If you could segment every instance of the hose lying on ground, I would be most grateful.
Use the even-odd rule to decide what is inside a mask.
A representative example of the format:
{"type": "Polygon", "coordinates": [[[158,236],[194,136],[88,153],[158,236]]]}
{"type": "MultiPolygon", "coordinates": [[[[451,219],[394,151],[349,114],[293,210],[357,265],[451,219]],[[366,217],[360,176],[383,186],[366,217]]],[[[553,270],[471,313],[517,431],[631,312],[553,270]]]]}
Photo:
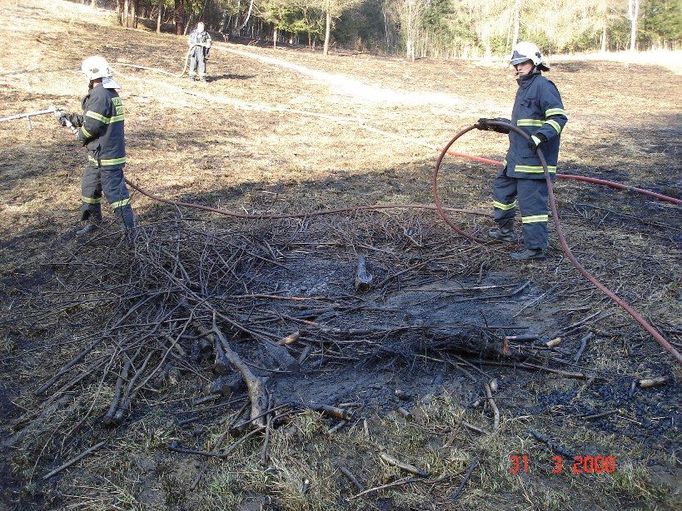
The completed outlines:
{"type": "MultiPolygon", "coordinates": [[[[126,184],[143,195],[155,201],[172,205],[192,208],[217,213],[229,217],[253,220],[271,220],[282,219],[305,218],[349,212],[395,209],[413,209],[436,210],[436,206],[432,204],[381,204],[361,206],[354,206],[339,208],[319,210],[299,213],[265,214],[255,214],[243,213],[197,204],[163,198],[145,190],[125,178],[126,184]]],[[[478,216],[491,217],[489,213],[479,211],[456,208],[442,208],[447,211],[456,212],[478,216]]]]}
{"type": "MultiPolygon", "coordinates": [[[[682,364],[682,355],[648,322],[631,306],[602,283],[585,269],[573,254],[566,241],[558,212],[556,200],[546,161],[540,148],[537,153],[543,167],[545,180],[548,188],[549,202],[554,221],[557,234],[562,250],[566,256],[580,273],[599,290],[627,312],[637,322],[667,351],[672,354],[678,363],[682,364]]],[[[448,152],[450,147],[462,136],[477,127],[473,125],[458,132],[442,150],[433,173],[432,184],[435,205],[438,213],[445,222],[457,232],[477,242],[482,241],[456,227],[447,215],[444,209],[438,192],[437,181],[439,172],[443,159],[448,152]]],[[[488,121],[492,125],[507,128],[521,135],[524,139],[529,140],[530,136],[521,129],[508,123],[496,121],[488,121]]]]}
{"type": "MultiPolygon", "coordinates": [[[[556,175],[557,179],[566,180],[572,180],[606,186],[611,188],[639,193],[656,199],[662,201],[671,203],[677,205],[682,205],[682,199],[669,196],[638,187],[631,186],[608,180],[571,174],[557,173],[556,175]]],[[[447,154],[453,156],[461,157],[469,160],[496,166],[501,166],[502,162],[490,159],[448,150],[447,154]]]]}

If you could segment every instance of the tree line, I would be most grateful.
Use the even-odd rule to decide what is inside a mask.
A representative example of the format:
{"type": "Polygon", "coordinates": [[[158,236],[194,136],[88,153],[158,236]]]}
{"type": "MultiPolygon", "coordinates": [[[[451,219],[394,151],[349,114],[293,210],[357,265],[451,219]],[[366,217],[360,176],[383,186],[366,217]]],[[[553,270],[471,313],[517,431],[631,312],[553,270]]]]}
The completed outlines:
{"type": "Polygon", "coordinates": [[[183,35],[199,21],[204,21],[208,30],[221,33],[225,38],[259,40],[273,44],[306,45],[312,48],[320,47],[325,54],[332,47],[364,52],[403,55],[412,60],[424,57],[447,58],[506,55],[518,40],[532,40],[548,53],[594,51],[666,49],[682,50],[682,0],[553,0],[549,3],[530,0],[79,0],[86,3],[116,10],[119,22],[125,26],[136,26],[140,19],[156,23],[157,31],[170,30],[183,35]]]}

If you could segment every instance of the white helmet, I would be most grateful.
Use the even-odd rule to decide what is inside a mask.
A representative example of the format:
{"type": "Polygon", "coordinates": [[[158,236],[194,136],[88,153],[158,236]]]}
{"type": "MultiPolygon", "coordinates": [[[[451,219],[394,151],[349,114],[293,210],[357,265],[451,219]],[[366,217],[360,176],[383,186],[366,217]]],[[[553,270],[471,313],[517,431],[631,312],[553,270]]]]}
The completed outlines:
{"type": "Polygon", "coordinates": [[[533,43],[527,42],[518,42],[514,48],[510,60],[510,65],[515,65],[531,60],[534,66],[535,66],[542,70],[548,71],[549,68],[544,61],[538,46],[533,43]]]}
{"type": "Polygon", "coordinates": [[[81,72],[91,81],[100,78],[110,78],[113,74],[113,72],[105,58],[101,56],[91,56],[82,61],[81,72]]]}
{"type": "Polygon", "coordinates": [[[203,22],[199,22],[196,28],[197,32],[203,32],[205,28],[205,26],[203,22]]]}

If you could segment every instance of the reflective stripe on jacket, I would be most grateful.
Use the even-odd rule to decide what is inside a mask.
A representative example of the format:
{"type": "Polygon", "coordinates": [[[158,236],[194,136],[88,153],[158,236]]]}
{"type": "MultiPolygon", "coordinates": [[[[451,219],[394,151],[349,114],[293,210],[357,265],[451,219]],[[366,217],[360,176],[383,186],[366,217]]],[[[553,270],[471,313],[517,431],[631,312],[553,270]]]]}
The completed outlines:
{"type": "MultiPolygon", "coordinates": [[[[541,133],[548,140],[540,145],[548,165],[548,170],[552,176],[556,173],[561,133],[567,120],[559,92],[555,85],[538,72],[533,74],[522,77],[518,80],[519,85],[512,113],[511,123],[521,128],[530,135],[541,133]]],[[[509,134],[510,144],[505,161],[508,176],[516,178],[544,179],[543,169],[537,155],[528,145],[528,141],[513,131],[509,134]]]]}
{"type": "Polygon", "coordinates": [[[124,120],[124,110],[122,102],[115,89],[104,88],[100,85],[93,88],[82,102],[83,112],[81,124],[77,137],[87,148],[89,161],[99,166],[122,165],[125,161],[124,120]]]}

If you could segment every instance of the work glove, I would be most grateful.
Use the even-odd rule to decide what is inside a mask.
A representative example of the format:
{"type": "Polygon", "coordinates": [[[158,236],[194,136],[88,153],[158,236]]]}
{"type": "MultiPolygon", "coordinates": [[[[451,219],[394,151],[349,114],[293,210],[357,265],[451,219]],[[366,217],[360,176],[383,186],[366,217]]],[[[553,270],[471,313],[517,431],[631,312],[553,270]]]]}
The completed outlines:
{"type": "Polygon", "coordinates": [[[482,130],[487,130],[494,131],[499,133],[508,134],[510,131],[510,129],[505,127],[489,124],[490,121],[504,122],[510,124],[510,120],[503,118],[480,118],[475,125],[477,129],[482,130]]]}
{"type": "Polygon", "coordinates": [[[528,142],[528,146],[533,152],[537,152],[539,145],[547,141],[547,139],[545,135],[541,133],[536,134],[531,136],[528,142]]]}
{"type": "Polygon", "coordinates": [[[66,127],[67,126],[69,121],[69,117],[66,113],[62,112],[60,112],[58,117],[57,119],[59,123],[62,127],[66,127]]]}

